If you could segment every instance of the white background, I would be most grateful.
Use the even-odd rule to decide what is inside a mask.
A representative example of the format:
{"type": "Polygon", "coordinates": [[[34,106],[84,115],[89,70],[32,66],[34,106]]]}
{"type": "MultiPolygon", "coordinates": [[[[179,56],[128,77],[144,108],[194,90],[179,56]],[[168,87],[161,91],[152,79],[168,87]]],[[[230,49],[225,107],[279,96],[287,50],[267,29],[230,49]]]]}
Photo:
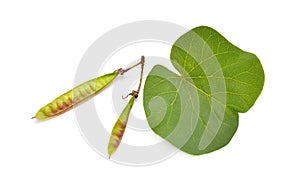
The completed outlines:
{"type": "Polygon", "coordinates": [[[172,1],[108,1],[107,3],[98,1],[50,1],[46,3],[39,1],[11,1],[0,1],[0,73],[1,83],[0,158],[0,182],[139,182],[264,182],[299,182],[300,157],[299,142],[300,137],[299,104],[299,38],[299,7],[296,1],[192,1],[187,0],[178,2],[172,1]],[[200,25],[209,25],[217,30],[234,44],[245,50],[255,53],[260,59],[265,70],[266,80],[263,92],[254,106],[248,113],[240,115],[240,123],[238,131],[228,146],[216,152],[201,156],[191,156],[184,153],[179,153],[167,160],[155,165],[144,167],[129,167],[117,164],[100,156],[89,147],[80,134],[75,120],[74,113],[70,112],[52,120],[40,123],[30,119],[35,113],[37,109],[62,92],[72,87],[77,67],[83,55],[89,46],[104,33],[120,25],[134,21],[147,19],[170,21],[191,29],[200,25]]]}

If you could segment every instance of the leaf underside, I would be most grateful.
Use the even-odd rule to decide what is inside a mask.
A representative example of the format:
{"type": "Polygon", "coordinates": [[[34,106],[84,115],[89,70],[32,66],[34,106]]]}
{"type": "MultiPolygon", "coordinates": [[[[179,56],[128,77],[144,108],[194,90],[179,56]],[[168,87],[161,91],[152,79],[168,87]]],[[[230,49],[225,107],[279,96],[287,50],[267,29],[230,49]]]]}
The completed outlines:
{"type": "Polygon", "coordinates": [[[238,112],[247,112],[254,104],[261,92],[264,84],[264,71],[258,58],[253,54],[242,50],[232,44],[216,31],[209,27],[201,26],[195,28],[181,36],[174,44],[172,48],[170,57],[173,65],[180,75],[175,73],[160,65],[156,65],[149,74],[145,82],[144,91],[144,108],[149,125],[154,132],[178,148],[187,153],[197,155],[211,152],[220,148],[228,144],[236,131],[238,126],[238,112]]]}

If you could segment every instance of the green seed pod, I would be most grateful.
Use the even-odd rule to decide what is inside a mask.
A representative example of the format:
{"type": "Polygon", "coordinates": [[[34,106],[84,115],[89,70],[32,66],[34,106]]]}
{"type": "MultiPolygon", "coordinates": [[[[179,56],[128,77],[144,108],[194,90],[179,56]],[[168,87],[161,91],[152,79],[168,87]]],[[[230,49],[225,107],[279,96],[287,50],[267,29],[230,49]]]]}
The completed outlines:
{"type": "Polygon", "coordinates": [[[79,85],[58,97],[40,109],[39,110],[33,118],[36,118],[40,120],[45,120],[59,115],[71,109],[75,106],[86,101],[92,97],[97,94],[109,85],[118,75],[120,70],[117,70],[117,71],[98,77],[85,82],[79,85]]]}
{"type": "Polygon", "coordinates": [[[126,128],[127,123],[130,112],[134,102],[135,96],[132,96],[132,97],[122,112],[115,124],[112,130],[110,138],[108,145],[108,150],[109,158],[110,158],[112,154],[116,151],[121,141],[126,128]]]}

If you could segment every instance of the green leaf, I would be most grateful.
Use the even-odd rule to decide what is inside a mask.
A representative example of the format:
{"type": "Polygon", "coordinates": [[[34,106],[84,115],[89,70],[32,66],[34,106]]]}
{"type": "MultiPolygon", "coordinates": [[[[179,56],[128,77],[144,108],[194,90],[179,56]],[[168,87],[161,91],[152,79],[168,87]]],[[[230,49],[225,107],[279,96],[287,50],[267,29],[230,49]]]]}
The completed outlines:
{"type": "Polygon", "coordinates": [[[144,108],[149,125],[155,133],[165,139],[178,148],[187,153],[197,155],[211,152],[220,148],[228,144],[236,131],[238,126],[238,112],[247,112],[254,104],[261,92],[264,84],[264,71],[258,58],[253,54],[242,50],[232,44],[216,31],[209,27],[201,26],[195,28],[181,36],[174,44],[171,51],[171,61],[173,65],[180,74],[175,73],[160,65],[156,65],[149,74],[146,80],[144,88],[144,108]]]}

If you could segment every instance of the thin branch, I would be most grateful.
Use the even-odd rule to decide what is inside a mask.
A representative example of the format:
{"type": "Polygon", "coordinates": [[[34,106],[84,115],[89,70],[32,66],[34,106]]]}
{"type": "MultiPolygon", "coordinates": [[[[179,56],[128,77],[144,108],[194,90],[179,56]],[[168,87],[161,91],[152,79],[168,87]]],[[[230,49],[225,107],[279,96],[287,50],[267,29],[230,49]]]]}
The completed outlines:
{"type": "Polygon", "coordinates": [[[132,92],[125,96],[126,97],[122,96],[123,99],[126,99],[129,95],[130,97],[130,95],[135,97],[136,98],[137,98],[141,87],[143,75],[144,65],[145,61],[145,57],[143,56],[141,56],[141,61],[137,64],[136,64],[133,66],[127,69],[126,72],[133,67],[137,66],[137,65],[141,64],[141,71],[140,76],[139,85],[137,90],[132,90],[132,92]]]}
{"type": "Polygon", "coordinates": [[[143,56],[141,56],[141,62],[140,60],[141,64],[141,69],[140,78],[139,85],[137,91],[138,94],[139,92],[141,87],[143,75],[144,65],[145,61],[145,57],[143,56]]]}
{"type": "Polygon", "coordinates": [[[122,75],[133,68],[141,64],[143,64],[144,61],[141,60],[141,61],[130,67],[126,69],[123,69],[121,68],[115,71],[116,72],[117,72],[122,75]]]}

